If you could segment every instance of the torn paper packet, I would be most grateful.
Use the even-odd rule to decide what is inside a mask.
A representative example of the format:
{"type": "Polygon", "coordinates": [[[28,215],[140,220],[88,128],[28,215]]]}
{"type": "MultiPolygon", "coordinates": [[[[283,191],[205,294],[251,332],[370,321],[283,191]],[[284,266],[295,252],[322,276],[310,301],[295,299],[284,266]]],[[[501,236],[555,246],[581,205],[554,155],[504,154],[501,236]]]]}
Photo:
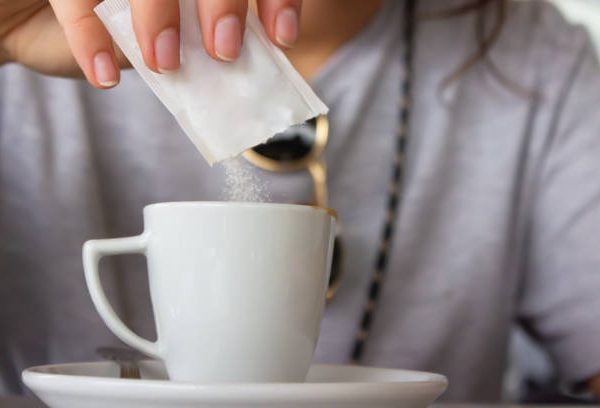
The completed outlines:
{"type": "Polygon", "coordinates": [[[180,0],[181,30],[181,68],[176,72],[158,75],[145,66],[133,29],[129,0],[106,0],[94,9],[118,45],[144,80],[175,118],[189,138],[210,164],[235,156],[246,150],[264,142],[269,138],[291,126],[327,112],[327,108],[293,67],[282,52],[270,42],[259,21],[252,11],[248,13],[244,43],[239,60],[231,63],[215,61],[204,51],[195,0],[180,0]]]}

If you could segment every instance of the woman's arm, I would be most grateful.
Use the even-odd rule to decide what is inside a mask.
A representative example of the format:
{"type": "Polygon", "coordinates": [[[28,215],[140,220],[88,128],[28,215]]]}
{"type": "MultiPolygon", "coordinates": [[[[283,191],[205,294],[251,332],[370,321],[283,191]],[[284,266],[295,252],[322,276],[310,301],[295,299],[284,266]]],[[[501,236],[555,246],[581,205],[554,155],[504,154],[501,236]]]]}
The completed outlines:
{"type": "Polygon", "coordinates": [[[541,43],[547,48],[544,55],[554,56],[548,69],[540,68],[540,72],[545,74],[544,80],[559,86],[559,91],[545,94],[539,101],[548,134],[547,139],[539,145],[540,164],[535,168],[536,183],[529,217],[524,273],[519,308],[519,318],[552,355],[562,380],[567,385],[581,384],[584,380],[600,397],[600,296],[600,256],[598,234],[600,226],[600,117],[597,112],[600,101],[600,67],[591,42],[583,30],[574,27],[563,31],[560,41],[541,43]]]}

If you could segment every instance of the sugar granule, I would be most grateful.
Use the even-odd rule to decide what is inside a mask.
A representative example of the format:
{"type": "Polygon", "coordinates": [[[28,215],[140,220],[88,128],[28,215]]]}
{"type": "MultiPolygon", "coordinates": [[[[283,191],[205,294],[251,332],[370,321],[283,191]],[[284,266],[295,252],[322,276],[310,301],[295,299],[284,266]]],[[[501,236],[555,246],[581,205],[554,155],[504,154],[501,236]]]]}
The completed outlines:
{"type": "Polygon", "coordinates": [[[266,202],[270,201],[270,197],[266,187],[265,182],[258,177],[248,163],[239,156],[221,162],[225,172],[225,184],[223,192],[223,197],[226,201],[259,202],[266,202]]]}

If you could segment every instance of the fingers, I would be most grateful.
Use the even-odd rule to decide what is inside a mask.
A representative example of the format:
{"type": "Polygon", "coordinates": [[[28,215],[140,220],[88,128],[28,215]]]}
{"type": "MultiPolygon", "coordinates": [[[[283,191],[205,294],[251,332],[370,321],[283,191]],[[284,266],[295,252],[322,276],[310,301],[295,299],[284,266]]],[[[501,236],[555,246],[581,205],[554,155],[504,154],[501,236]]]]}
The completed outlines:
{"type": "Polygon", "coordinates": [[[95,14],[93,8],[100,2],[93,0],[50,0],[54,12],[65,33],[69,45],[74,56],[89,82],[99,88],[109,88],[118,84],[120,77],[119,69],[117,65],[111,37],[95,14]]]}
{"type": "MultiPolygon", "coordinates": [[[[53,10],[64,31],[73,54],[89,82],[99,88],[109,88],[119,84],[120,74],[111,37],[93,11],[94,7],[98,4],[99,0],[50,0],[53,10]]],[[[179,34],[179,11],[178,2],[173,0],[131,0],[134,28],[146,65],[156,72],[166,72],[176,70],[180,67],[179,34]]],[[[233,61],[239,57],[242,45],[246,14],[248,6],[247,0],[196,0],[204,44],[209,56],[224,61],[233,61]]],[[[284,48],[293,47],[298,37],[301,0],[258,0],[259,15],[268,35],[274,43],[284,48]]]]}
{"type": "Polygon", "coordinates": [[[180,65],[180,46],[179,23],[180,19],[178,2],[173,0],[130,0],[132,12],[134,28],[141,51],[145,62],[148,67],[156,72],[167,72],[177,70],[180,65]]]}
{"type": "Polygon", "coordinates": [[[241,50],[247,10],[248,4],[247,0],[197,0],[200,22],[204,44],[208,54],[217,59],[224,61],[232,61],[238,58],[241,50]]]}
{"type": "Polygon", "coordinates": [[[273,43],[283,48],[290,48],[294,46],[297,40],[299,31],[299,22],[302,0],[258,0],[258,6],[259,16],[268,35],[273,43]]]}

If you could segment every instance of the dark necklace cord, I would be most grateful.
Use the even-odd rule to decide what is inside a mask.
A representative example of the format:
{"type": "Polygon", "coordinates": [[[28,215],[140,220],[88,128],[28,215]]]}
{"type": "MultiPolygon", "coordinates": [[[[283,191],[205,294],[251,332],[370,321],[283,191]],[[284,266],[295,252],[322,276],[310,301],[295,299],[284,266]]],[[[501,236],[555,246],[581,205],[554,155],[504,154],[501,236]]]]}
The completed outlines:
{"type": "Polygon", "coordinates": [[[389,187],[385,220],[377,251],[377,255],[374,270],[370,282],[368,292],[368,301],[362,315],[359,328],[351,354],[351,363],[358,363],[363,356],[366,342],[371,328],[390,254],[399,204],[402,184],[406,148],[409,132],[412,97],[413,62],[415,43],[415,18],[416,0],[405,0],[404,19],[404,28],[403,32],[405,45],[403,51],[402,60],[404,64],[404,74],[401,85],[401,103],[398,121],[398,128],[396,136],[396,149],[394,158],[392,175],[389,187]]]}

